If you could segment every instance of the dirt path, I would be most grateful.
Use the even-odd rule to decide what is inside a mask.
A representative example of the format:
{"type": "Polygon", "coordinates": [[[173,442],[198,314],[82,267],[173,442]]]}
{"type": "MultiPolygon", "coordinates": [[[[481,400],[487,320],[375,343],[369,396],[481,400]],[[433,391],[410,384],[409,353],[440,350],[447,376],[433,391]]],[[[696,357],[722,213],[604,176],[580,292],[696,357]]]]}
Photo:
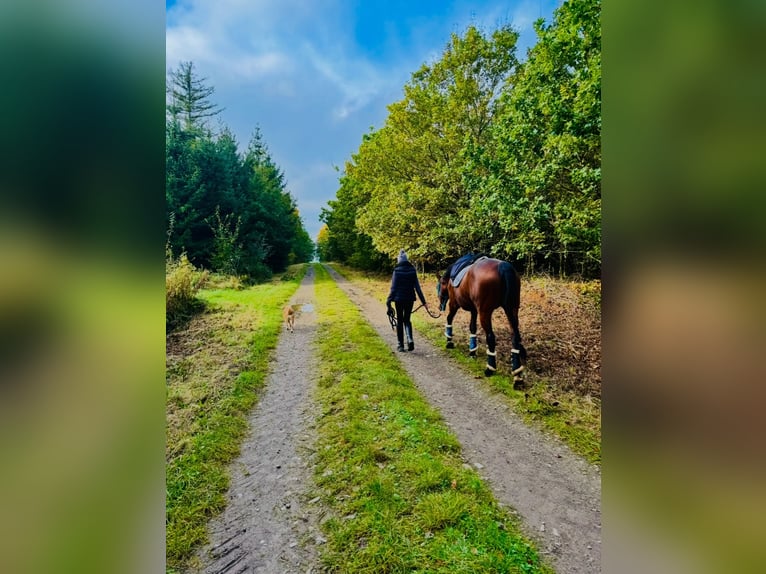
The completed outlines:
{"type": "MultiPolygon", "coordinates": [[[[601,571],[601,519],[600,504],[601,488],[600,471],[573,453],[562,443],[526,426],[498,397],[490,395],[477,381],[446,358],[443,350],[435,347],[416,334],[415,352],[397,354],[405,368],[431,404],[438,409],[461,443],[466,460],[488,481],[498,500],[517,511],[525,525],[526,533],[538,542],[541,552],[560,574],[596,573],[601,571]]],[[[396,337],[391,330],[383,304],[362,289],[349,283],[331,269],[327,268],[339,285],[360,308],[370,323],[396,353],[396,337]]]]}
{"type": "Polygon", "coordinates": [[[242,452],[231,468],[232,479],[225,511],[210,523],[210,544],[197,553],[202,567],[194,571],[208,574],[293,573],[307,574],[316,570],[316,545],[323,542],[317,526],[317,517],[310,512],[306,500],[306,491],[312,483],[310,449],[314,441],[313,425],[316,417],[316,407],[311,398],[316,362],[313,352],[313,341],[316,331],[314,307],[314,269],[309,267],[302,283],[290,303],[303,306],[295,322],[295,333],[283,331],[276,350],[272,373],[268,376],[264,394],[249,418],[250,434],[243,443],[242,452]]]}

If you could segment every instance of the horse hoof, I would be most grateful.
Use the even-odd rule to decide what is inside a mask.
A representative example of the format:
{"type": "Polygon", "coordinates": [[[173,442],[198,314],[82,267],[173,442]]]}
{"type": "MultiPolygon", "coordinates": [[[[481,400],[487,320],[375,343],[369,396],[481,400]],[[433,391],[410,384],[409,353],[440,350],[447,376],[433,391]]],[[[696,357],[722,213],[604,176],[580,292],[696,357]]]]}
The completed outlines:
{"type": "Polygon", "coordinates": [[[514,380],[513,385],[514,390],[521,390],[525,389],[525,382],[524,380],[519,378],[514,380]]]}
{"type": "Polygon", "coordinates": [[[486,377],[489,377],[495,374],[495,371],[487,368],[484,373],[486,377]]]}
{"type": "Polygon", "coordinates": [[[446,348],[449,349],[453,349],[455,347],[454,343],[450,341],[446,343],[446,348]]]}
{"type": "Polygon", "coordinates": [[[469,354],[470,357],[475,359],[477,355],[475,349],[474,351],[470,351],[469,354]]]}

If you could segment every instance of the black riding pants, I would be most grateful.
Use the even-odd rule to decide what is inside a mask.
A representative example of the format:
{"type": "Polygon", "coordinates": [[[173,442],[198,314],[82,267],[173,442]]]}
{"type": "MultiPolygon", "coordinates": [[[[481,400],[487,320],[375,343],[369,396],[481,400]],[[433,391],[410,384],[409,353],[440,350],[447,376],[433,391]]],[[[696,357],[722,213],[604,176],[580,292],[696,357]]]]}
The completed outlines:
{"type": "Polygon", "coordinates": [[[412,334],[411,315],[414,303],[414,301],[395,301],[395,306],[397,318],[397,338],[400,345],[403,345],[404,341],[404,327],[406,326],[408,333],[411,338],[412,334]]]}

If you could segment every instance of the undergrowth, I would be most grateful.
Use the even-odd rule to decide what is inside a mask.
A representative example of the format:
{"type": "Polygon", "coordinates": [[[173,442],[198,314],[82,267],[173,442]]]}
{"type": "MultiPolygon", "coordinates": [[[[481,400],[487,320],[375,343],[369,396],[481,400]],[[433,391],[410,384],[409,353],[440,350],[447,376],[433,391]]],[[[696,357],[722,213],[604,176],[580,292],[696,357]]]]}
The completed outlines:
{"type": "Polygon", "coordinates": [[[475,573],[504,572],[549,572],[531,543],[521,535],[518,522],[497,504],[488,488],[462,458],[459,443],[436,412],[419,393],[385,343],[376,334],[323,268],[317,266],[316,286],[319,325],[318,350],[321,360],[318,397],[322,413],[318,423],[317,467],[315,476],[322,500],[333,516],[322,525],[328,540],[321,558],[327,571],[357,573],[408,572],[475,573]]]}
{"type": "Polygon", "coordinates": [[[186,322],[196,313],[202,310],[203,304],[197,297],[198,291],[207,278],[207,272],[197,270],[189,261],[186,255],[182,254],[178,259],[174,258],[170,254],[166,259],[165,273],[166,285],[166,331],[171,331],[181,326],[186,322]]]}

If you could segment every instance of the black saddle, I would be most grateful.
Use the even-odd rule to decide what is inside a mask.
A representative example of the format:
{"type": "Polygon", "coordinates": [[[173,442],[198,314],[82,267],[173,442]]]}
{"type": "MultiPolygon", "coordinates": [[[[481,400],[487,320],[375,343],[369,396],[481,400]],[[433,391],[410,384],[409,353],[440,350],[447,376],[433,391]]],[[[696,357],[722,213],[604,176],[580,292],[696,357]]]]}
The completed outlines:
{"type": "Polygon", "coordinates": [[[451,268],[450,275],[450,279],[454,280],[461,270],[471,265],[478,259],[484,255],[480,253],[476,253],[470,252],[457,259],[451,268]]]}

